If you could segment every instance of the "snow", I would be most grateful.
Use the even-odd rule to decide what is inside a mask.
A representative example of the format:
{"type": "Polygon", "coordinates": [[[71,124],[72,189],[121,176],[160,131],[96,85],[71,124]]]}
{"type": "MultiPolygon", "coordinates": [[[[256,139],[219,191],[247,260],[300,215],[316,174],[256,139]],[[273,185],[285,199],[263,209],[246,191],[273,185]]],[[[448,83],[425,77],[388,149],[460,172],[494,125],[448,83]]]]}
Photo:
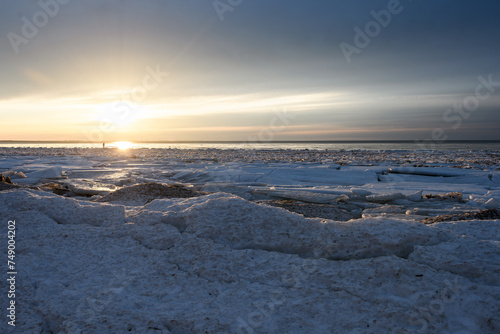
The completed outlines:
{"type": "MultiPolygon", "coordinates": [[[[23,172],[31,184],[40,186],[48,181],[66,185],[71,191],[64,197],[45,191],[22,189],[0,191],[0,220],[16,220],[17,304],[17,331],[28,333],[396,333],[499,333],[500,326],[500,220],[447,221],[424,225],[418,220],[437,215],[477,211],[491,206],[500,200],[498,161],[495,155],[478,152],[375,152],[258,151],[254,152],[205,150],[135,150],[121,153],[111,149],[0,149],[0,171],[23,172]],[[277,199],[295,199],[334,208],[358,218],[345,221],[311,218],[271,205],[277,199]],[[425,162],[424,173],[407,163],[425,162]],[[378,180],[377,175],[395,178],[378,180]],[[400,172],[382,174],[389,169],[400,172]],[[463,196],[447,195],[459,191],[463,196]]],[[[3,279],[0,288],[7,292],[7,283],[3,279]]]]}

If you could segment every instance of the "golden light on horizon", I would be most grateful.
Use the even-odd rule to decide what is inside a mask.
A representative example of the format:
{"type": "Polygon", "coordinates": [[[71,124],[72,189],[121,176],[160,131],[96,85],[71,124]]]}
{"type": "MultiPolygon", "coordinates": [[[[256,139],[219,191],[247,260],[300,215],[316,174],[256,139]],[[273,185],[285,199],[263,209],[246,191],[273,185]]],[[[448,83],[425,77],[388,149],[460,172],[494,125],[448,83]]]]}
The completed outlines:
{"type": "Polygon", "coordinates": [[[133,147],[134,144],[132,142],[126,141],[117,141],[119,142],[115,142],[109,145],[112,147],[115,147],[119,149],[124,151],[129,149],[133,147]]]}

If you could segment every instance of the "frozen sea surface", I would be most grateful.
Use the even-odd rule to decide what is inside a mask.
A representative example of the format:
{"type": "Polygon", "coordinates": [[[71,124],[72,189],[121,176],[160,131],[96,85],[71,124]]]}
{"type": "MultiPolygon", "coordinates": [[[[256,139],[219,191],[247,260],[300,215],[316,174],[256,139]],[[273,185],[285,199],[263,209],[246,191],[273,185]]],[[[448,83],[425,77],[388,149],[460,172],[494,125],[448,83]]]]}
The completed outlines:
{"type": "MultiPolygon", "coordinates": [[[[0,220],[16,220],[17,330],[24,333],[468,333],[498,333],[500,329],[500,220],[445,221],[432,224],[419,223],[426,217],[498,208],[500,200],[500,152],[324,151],[167,150],[163,149],[23,149],[0,148],[0,172],[9,172],[15,184],[40,187],[46,191],[23,189],[0,191],[0,220]],[[342,221],[309,217],[265,204],[282,200],[341,210],[352,220],[342,221]],[[182,198],[150,198],[137,185],[151,182],[184,186],[190,195],[182,198]],[[127,194],[126,201],[101,202],[108,193],[121,189],[127,194]],[[129,189],[140,189],[134,199],[129,189]]],[[[7,281],[2,281],[1,289],[8,290],[7,281]]],[[[7,330],[6,320],[0,327],[7,330]]]]}
{"type": "Polygon", "coordinates": [[[219,192],[231,193],[252,201],[284,199],[335,206],[351,213],[354,217],[371,216],[375,213],[393,216],[424,217],[497,208],[500,201],[500,151],[329,151],[297,150],[220,150],[134,149],[123,151],[116,149],[68,148],[0,148],[0,172],[24,174],[27,178],[15,178],[16,183],[28,185],[42,185],[54,182],[60,189],[66,189],[66,196],[94,197],[89,199],[94,200],[122,187],[147,182],[179,184],[210,193],[219,192]],[[458,191],[463,197],[443,196],[458,191]],[[433,199],[423,200],[424,195],[433,195],[433,199]],[[443,194],[442,201],[436,198],[443,194]]]}

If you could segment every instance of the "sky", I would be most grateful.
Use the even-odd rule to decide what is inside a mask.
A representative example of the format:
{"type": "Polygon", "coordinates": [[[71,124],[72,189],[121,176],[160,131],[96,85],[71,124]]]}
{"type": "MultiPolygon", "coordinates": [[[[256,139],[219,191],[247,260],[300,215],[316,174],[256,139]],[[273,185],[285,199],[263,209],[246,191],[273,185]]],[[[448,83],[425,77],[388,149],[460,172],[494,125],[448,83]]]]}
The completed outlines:
{"type": "Polygon", "coordinates": [[[356,1],[324,0],[134,0],[44,0],[36,1],[21,0],[0,2],[0,140],[161,141],[244,141],[403,140],[441,142],[448,140],[500,140],[500,3],[494,0],[470,1],[444,0],[360,0],[356,1]]]}

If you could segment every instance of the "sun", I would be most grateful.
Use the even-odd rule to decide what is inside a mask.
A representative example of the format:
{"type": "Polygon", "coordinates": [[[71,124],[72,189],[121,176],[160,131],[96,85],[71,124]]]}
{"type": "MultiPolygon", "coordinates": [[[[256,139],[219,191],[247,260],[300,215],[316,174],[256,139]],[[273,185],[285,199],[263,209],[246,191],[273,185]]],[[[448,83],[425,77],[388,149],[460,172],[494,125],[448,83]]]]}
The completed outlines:
{"type": "Polygon", "coordinates": [[[118,141],[120,142],[115,142],[110,145],[110,146],[115,147],[121,150],[127,150],[133,147],[135,145],[131,142],[125,141],[118,141]]]}

